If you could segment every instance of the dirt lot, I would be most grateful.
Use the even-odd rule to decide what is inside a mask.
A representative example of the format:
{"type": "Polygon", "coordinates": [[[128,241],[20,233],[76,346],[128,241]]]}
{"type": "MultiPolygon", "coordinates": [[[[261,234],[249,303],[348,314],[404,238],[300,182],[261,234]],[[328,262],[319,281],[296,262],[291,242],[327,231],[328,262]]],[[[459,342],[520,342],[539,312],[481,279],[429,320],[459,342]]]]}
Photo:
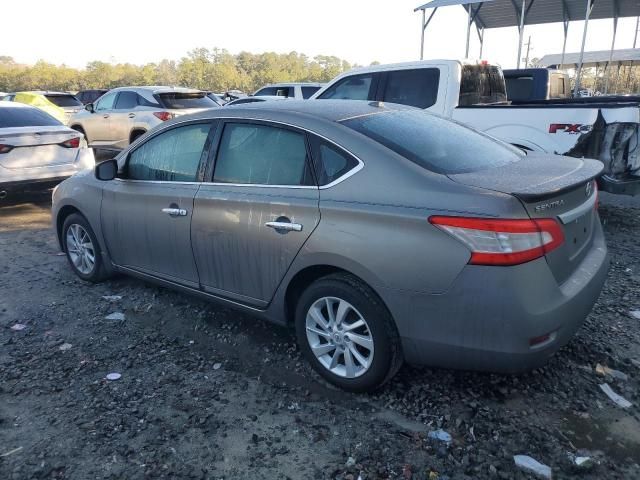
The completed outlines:
{"type": "Polygon", "coordinates": [[[551,467],[555,478],[618,479],[640,477],[640,321],[629,313],[640,308],[640,199],[613,199],[603,195],[601,212],[613,261],[609,278],[597,305],[576,337],[544,368],[518,377],[406,367],[381,391],[372,395],[349,395],[323,384],[300,357],[292,333],[230,310],[124,277],[98,285],[85,284],[73,275],[49,228],[49,202],[47,194],[16,199],[0,208],[0,479],[60,478],[69,479],[209,478],[242,479],[351,479],[400,478],[404,479],[533,478],[515,467],[513,455],[526,454],[551,467]],[[634,405],[627,409],[618,408],[598,387],[605,382],[634,405]],[[594,372],[598,363],[626,373],[629,379],[605,378],[594,372]],[[439,427],[453,436],[450,444],[427,437],[439,427]],[[579,468],[571,461],[571,455],[592,457],[579,468]],[[125,320],[108,320],[104,317],[117,311],[125,314],[125,320]],[[120,380],[107,381],[106,374],[120,372],[120,380]],[[105,295],[122,295],[122,300],[104,300],[105,295]],[[11,328],[24,323],[23,331],[11,328]]]}

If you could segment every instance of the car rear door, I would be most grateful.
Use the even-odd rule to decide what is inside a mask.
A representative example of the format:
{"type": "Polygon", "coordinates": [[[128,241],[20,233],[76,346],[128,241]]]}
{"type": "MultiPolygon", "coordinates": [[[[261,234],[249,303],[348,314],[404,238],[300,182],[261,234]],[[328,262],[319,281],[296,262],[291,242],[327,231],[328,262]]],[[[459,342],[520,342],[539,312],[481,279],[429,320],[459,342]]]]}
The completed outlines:
{"type": "Polygon", "coordinates": [[[129,153],[125,166],[118,178],[106,184],[103,190],[101,220],[108,250],[115,263],[124,268],[195,288],[200,286],[191,246],[191,227],[194,197],[199,188],[203,173],[202,165],[207,156],[210,143],[211,121],[201,121],[175,126],[157,133],[139,145],[129,153]]]}
{"type": "Polygon", "coordinates": [[[110,133],[111,139],[116,147],[121,148],[125,148],[129,143],[129,139],[132,125],[136,115],[135,110],[138,105],[138,93],[124,90],[120,92],[116,101],[114,108],[110,114],[110,133]]]}
{"type": "Polygon", "coordinates": [[[306,136],[304,132],[277,124],[265,122],[227,121],[219,129],[212,182],[203,183],[195,198],[191,233],[193,248],[202,287],[205,291],[260,307],[268,304],[289,267],[320,219],[319,206],[319,191],[313,176],[306,136]]]}

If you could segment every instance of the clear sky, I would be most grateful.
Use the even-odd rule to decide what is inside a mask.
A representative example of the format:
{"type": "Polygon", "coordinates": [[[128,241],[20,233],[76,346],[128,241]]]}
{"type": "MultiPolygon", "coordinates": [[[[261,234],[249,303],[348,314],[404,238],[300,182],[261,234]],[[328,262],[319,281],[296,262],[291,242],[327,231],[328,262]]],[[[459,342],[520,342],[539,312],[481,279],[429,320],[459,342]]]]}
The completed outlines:
{"type": "MultiPolygon", "coordinates": [[[[13,56],[17,62],[30,64],[40,60],[82,68],[91,60],[142,64],[166,58],[177,60],[196,47],[225,48],[232,53],[275,51],[281,53],[296,51],[312,56],[319,54],[334,55],[365,66],[375,60],[385,63],[419,59],[420,37],[420,14],[412,12],[421,0],[317,0],[313,1],[279,0],[235,0],[231,1],[183,0],[178,1],[152,0],[3,0],[1,9],[14,15],[3,17],[0,29],[0,55],[13,56]]],[[[440,8],[426,33],[425,58],[460,58],[464,56],[466,14],[460,6],[440,8]]],[[[506,68],[515,66],[517,50],[517,28],[487,30],[483,57],[506,68]]],[[[562,24],[527,27],[525,36],[532,36],[532,58],[562,51],[562,24]]],[[[612,20],[591,21],[586,50],[607,50],[611,45],[612,20]]],[[[616,48],[632,48],[635,19],[620,19],[616,48]]],[[[567,52],[578,51],[581,43],[583,22],[575,22],[570,25],[567,52]]],[[[470,57],[478,57],[479,47],[477,36],[473,33],[470,57]]]]}

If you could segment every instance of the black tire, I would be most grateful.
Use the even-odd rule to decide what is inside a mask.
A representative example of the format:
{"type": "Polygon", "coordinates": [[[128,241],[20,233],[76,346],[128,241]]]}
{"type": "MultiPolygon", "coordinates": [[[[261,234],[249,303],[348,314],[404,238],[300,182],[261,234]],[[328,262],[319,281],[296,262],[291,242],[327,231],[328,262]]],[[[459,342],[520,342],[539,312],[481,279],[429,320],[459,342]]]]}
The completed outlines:
{"type": "Polygon", "coordinates": [[[341,273],[323,277],[315,281],[301,295],[296,306],[295,319],[296,334],[299,347],[314,369],[326,380],[342,389],[353,392],[365,392],[372,391],[383,385],[395,375],[403,363],[403,356],[399,336],[393,320],[385,305],[370,287],[352,275],[341,273]],[[374,344],[372,363],[365,372],[354,378],[348,378],[335,374],[322,364],[313,353],[307,337],[306,318],[309,310],[315,302],[324,297],[333,297],[344,300],[353,306],[365,320],[374,344]]]}
{"type": "Polygon", "coordinates": [[[65,219],[62,230],[62,241],[64,250],[68,261],[75,274],[82,279],[89,282],[96,283],[100,282],[108,277],[104,265],[98,241],[89,223],[84,216],[76,213],[70,215],[65,219]],[[70,254],[67,236],[70,228],[75,225],[79,225],[89,235],[93,248],[95,262],[91,271],[83,272],[74,264],[70,254]]]}
{"type": "Polygon", "coordinates": [[[140,137],[146,133],[147,132],[143,131],[138,130],[131,133],[130,138],[130,144],[132,144],[140,137]]]}

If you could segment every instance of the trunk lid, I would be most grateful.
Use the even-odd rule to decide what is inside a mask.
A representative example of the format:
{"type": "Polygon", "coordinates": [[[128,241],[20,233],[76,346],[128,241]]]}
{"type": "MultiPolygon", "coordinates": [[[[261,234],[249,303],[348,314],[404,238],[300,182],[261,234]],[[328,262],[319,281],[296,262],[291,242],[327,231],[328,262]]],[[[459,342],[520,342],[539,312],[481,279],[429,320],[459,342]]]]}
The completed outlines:
{"type": "Polygon", "coordinates": [[[73,163],[76,159],[79,148],[70,148],[59,145],[70,139],[83,136],[81,134],[62,126],[58,127],[54,126],[44,127],[20,127],[4,128],[0,130],[0,145],[8,145],[13,147],[9,152],[0,154],[0,166],[10,169],[32,168],[66,164],[73,163]]]}
{"type": "Polygon", "coordinates": [[[603,169],[603,164],[595,160],[566,157],[529,152],[522,160],[499,167],[476,172],[448,175],[452,180],[467,185],[509,194],[519,199],[530,218],[552,218],[558,221],[562,228],[564,236],[564,242],[560,247],[546,255],[547,261],[558,283],[562,283],[573,273],[589,250],[599,220],[596,209],[597,196],[595,178],[600,175],[603,169]]]}

